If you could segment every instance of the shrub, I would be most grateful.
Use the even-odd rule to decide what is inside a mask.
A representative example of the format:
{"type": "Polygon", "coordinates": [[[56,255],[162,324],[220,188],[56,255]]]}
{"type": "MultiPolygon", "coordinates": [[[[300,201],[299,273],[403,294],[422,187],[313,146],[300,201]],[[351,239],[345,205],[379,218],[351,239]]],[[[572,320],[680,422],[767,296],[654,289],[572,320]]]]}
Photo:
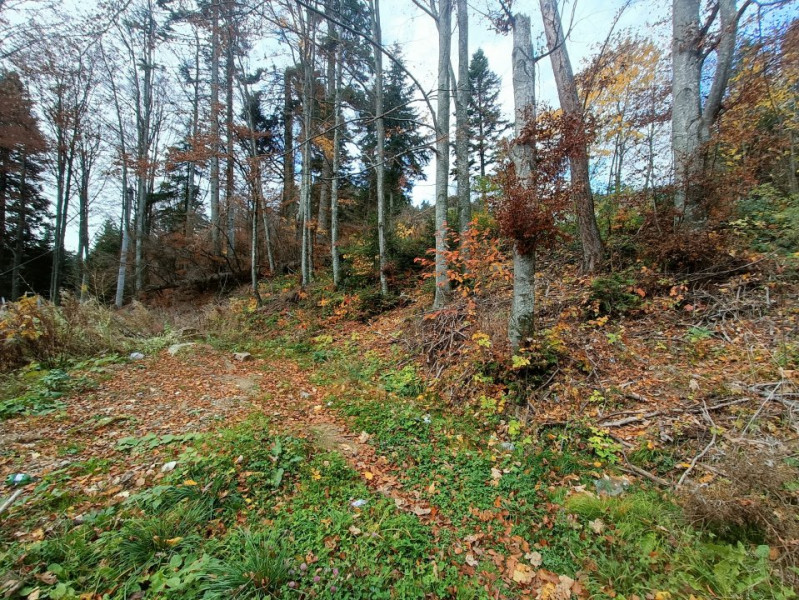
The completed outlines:
{"type": "Polygon", "coordinates": [[[595,315],[623,315],[639,307],[641,303],[641,299],[639,295],[633,292],[635,280],[621,273],[614,273],[605,277],[597,277],[592,281],[589,301],[595,315]]]}
{"type": "Polygon", "coordinates": [[[61,305],[57,306],[37,296],[27,296],[18,301],[4,305],[0,311],[0,371],[16,368],[27,362],[36,361],[47,367],[62,366],[71,359],[89,357],[104,353],[125,353],[132,350],[140,350],[143,342],[163,333],[163,324],[149,311],[139,303],[135,303],[117,312],[92,300],[82,303],[72,295],[64,294],[61,305]]]}

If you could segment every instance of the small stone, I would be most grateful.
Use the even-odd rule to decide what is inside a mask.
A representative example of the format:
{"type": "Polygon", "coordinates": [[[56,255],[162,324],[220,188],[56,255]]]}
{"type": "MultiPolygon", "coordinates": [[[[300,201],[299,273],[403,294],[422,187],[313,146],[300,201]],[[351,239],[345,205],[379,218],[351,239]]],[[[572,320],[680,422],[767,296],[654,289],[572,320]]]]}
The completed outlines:
{"type": "Polygon", "coordinates": [[[145,358],[144,354],[140,352],[134,352],[129,355],[129,359],[133,361],[141,360],[145,358]]]}
{"type": "Polygon", "coordinates": [[[161,467],[161,471],[162,473],[166,473],[174,470],[177,464],[177,461],[171,461],[166,463],[161,467]]]}
{"type": "Polygon", "coordinates": [[[240,362],[248,361],[252,360],[252,355],[248,352],[237,352],[233,354],[234,358],[234,359],[240,362]]]}

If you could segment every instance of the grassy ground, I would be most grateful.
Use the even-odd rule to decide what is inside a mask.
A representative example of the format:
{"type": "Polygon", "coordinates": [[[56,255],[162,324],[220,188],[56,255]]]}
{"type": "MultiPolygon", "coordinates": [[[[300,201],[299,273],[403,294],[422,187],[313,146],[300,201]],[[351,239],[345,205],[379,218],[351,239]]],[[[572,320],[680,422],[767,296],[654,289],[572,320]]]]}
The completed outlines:
{"type": "MultiPolygon", "coordinates": [[[[396,318],[364,325],[350,319],[346,294],[306,298],[306,312],[292,309],[267,313],[244,309],[259,330],[218,339],[175,358],[162,351],[136,363],[117,359],[74,365],[72,370],[24,372],[6,381],[8,400],[2,403],[4,445],[0,453],[4,473],[27,472],[35,476],[0,524],[0,593],[7,597],[46,598],[522,598],[559,599],[572,598],[791,598],[797,595],[777,576],[774,548],[752,537],[721,537],[691,524],[673,498],[642,480],[621,480],[619,443],[606,431],[581,418],[533,425],[495,395],[460,404],[442,402],[439,389],[408,356],[396,318]],[[256,359],[238,364],[230,356],[230,349],[250,351],[256,359]],[[620,487],[619,496],[598,495],[599,487],[620,487]]],[[[670,473],[676,461],[666,448],[642,445],[628,454],[640,464],[670,473]]],[[[627,355],[635,341],[630,335],[622,341],[606,338],[606,347],[627,355]]],[[[704,338],[701,355],[716,358],[704,338]]]]}

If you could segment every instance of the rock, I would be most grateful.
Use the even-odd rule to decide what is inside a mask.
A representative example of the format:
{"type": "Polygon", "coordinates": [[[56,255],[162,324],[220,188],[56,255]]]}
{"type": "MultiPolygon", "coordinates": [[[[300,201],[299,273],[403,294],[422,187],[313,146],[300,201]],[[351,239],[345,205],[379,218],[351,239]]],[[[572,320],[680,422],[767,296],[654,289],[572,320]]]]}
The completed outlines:
{"type": "Polygon", "coordinates": [[[630,485],[630,481],[622,477],[610,477],[606,476],[596,480],[594,482],[596,489],[598,495],[605,495],[613,497],[618,496],[625,492],[630,485]]]}
{"type": "Polygon", "coordinates": [[[181,353],[193,347],[197,346],[197,344],[192,342],[185,343],[175,344],[169,347],[168,351],[171,356],[176,356],[181,353]]]}
{"type": "Polygon", "coordinates": [[[161,471],[162,473],[166,473],[174,470],[177,464],[177,461],[171,461],[166,463],[161,467],[161,471]]]}
{"type": "Polygon", "coordinates": [[[196,339],[200,339],[203,337],[199,330],[193,327],[183,327],[177,331],[179,339],[185,340],[196,339]]]}
{"type": "Polygon", "coordinates": [[[138,352],[134,352],[129,355],[129,359],[133,361],[145,359],[145,355],[142,353],[138,352]]]}
{"type": "Polygon", "coordinates": [[[500,447],[504,450],[509,451],[513,451],[515,450],[515,446],[513,443],[509,442],[501,442],[500,447]]]}
{"type": "Polygon", "coordinates": [[[252,355],[248,352],[237,352],[233,354],[234,358],[234,359],[241,362],[248,361],[252,360],[252,355]]]}

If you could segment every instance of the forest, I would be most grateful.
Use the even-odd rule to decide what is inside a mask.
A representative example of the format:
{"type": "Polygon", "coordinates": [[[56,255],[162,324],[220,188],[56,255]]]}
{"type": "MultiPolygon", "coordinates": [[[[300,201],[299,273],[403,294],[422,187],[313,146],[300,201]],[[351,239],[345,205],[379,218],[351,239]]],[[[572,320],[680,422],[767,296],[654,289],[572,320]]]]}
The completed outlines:
{"type": "Polygon", "coordinates": [[[38,599],[260,598],[625,600],[786,599],[799,596],[799,13],[792,0],[392,0],[0,0],[0,597],[38,599]]]}

